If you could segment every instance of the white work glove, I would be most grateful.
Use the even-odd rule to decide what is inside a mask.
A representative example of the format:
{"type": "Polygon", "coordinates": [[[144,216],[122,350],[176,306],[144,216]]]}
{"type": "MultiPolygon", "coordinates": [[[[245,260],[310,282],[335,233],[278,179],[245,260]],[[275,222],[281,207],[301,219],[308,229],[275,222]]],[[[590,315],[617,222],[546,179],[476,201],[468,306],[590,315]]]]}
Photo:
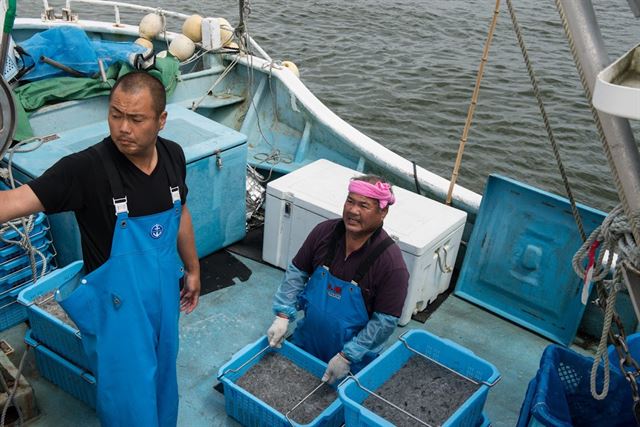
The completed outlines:
{"type": "Polygon", "coordinates": [[[283,342],[286,334],[289,322],[289,319],[278,316],[276,316],[271,326],[267,331],[267,335],[270,347],[281,348],[283,342]]]}
{"type": "Polygon", "coordinates": [[[333,384],[337,380],[344,378],[348,374],[350,370],[350,362],[339,352],[330,360],[327,368],[322,378],[322,382],[326,382],[329,384],[333,384]]]}

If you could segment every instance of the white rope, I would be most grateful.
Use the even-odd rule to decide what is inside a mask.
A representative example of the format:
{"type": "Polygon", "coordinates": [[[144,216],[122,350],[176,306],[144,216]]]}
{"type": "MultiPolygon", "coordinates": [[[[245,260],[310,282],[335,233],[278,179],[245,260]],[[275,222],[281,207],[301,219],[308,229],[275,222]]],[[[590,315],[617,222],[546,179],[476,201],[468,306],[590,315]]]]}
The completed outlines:
{"type": "MultiPolygon", "coordinates": [[[[6,243],[16,245],[22,249],[28,254],[34,282],[46,274],[47,268],[47,257],[40,251],[32,245],[30,234],[34,227],[34,215],[29,215],[28,217],[24,217],[13,220],[0,225],[0,240],[6,243]],[[14,230],[20,238],[17,240],[6,239],[4,236],[8,230],[14,230]],[[36,255],[40,258],[42,262],[41,270],[39,274],[36,259],[36,255]]],[[[33,151],[39,148],[45,142],[37,137],[25,140],[20,142],[8,150],[9,155],[7,172],[9,183],[12,190],[16,188],[12,170],[13,157],[15,153],[24,153],[33,151]],[[25,145],[37,141],[32,147],[22,148],[25,145]]]]}
{"type": "Polygon", "coordinates": [[[640,265],[640,251],[635,242],[629,222],[620,204],[613,209],[600,226],[595,229],[576,253],[572,261],[573,268],[577,275],[584,280],[589,272],[582,266],[588,264],[589,252],[594,251],[599,245],[599,254],[594,261],[592,279],[596,283],[602,281],[607,292],[603,330],[599,342],[591,372],[591,392],[593,397],[599,401],[607,397],[609,386],[609,362],[607,350],[607,340],[615,310],[615,302],[618,291],[624,286],[622,272],[624,268],[637,272],[640,265]],[[604,362],[604,381],[602,393],[598,393],[596,389],[596,382],[597,370],[601,360],[604,362]],[[605,280],[611,271],[614,253],[618,255],[618,264],[611,280],[605,280]],[[604,259],[606,253],[608,253],[608,259],[604,259]]]}
{"type": "Polygon", "coordinates": [[[5,423],[6,413],[12,403],[18,414],[19,420],[18,426],[22,426],[24,423],[23,415],[19,406],[15,400],[15,396],[19,382],[21,376],[23,371],[25,359],[27,354],[29,350],[29,346],[27,346],[21,358],[17,372],[14,382],[13,386],[10,390],[4,379],[3,375],[0,373],[0,382],[7,393],[7,400],[2,410],[0,418],[0,427],[4,427],[5,423]]]}

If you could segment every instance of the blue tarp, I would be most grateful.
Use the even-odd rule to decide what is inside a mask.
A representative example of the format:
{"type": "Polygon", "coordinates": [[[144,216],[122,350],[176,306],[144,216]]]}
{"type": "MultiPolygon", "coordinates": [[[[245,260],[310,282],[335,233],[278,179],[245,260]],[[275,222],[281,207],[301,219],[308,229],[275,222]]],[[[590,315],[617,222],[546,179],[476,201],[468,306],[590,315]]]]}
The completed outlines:
{"type": "Polygon", "coordinates": [[[82,29],[71,26],[61,26],[44,31],[35,35],[19,44],[31,58],[25,61],[32,60],[35,64],[34,68],[25,74],[21,80],[33,81],[51,77],[69,76],[69,74],[40,60],[41,56],[52,59],[89,77],[99,72],[98,59],[102,59],[106,69],[115,62],[120,61],[128,62],[129,56],[144,52],[145,48],[132,42],[115,42],[97,39],[91,40],[82,29]]]}

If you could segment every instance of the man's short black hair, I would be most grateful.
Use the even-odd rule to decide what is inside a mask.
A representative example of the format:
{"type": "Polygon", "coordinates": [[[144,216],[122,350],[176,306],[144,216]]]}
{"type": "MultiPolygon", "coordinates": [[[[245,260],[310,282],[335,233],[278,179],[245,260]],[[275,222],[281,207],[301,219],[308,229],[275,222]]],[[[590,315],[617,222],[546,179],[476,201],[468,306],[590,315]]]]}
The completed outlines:
{"type": "Polygon", "coordinates": [[[133,93],[145,88],[150,92],[157,116],[160,116],[165,109],[166,105],[166,91],[161,81],[147,72],[145,71],[133,71],[119,78],[112,88],[109,97],[110,102],[114,92],[119,89],[126,93],[133,93]]]}

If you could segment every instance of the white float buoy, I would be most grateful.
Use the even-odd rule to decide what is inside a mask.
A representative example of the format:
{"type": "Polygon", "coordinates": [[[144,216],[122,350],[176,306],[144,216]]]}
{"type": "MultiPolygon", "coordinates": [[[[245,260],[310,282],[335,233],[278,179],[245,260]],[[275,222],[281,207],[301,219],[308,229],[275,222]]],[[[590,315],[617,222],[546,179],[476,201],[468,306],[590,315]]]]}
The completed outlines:
{"type": "Polygon", "coordinates": [[[202,22],[203,18],[199,15],[195,14],[186,19],[183,25],[182,29],[182,33],[194,42],[198,42],[202,41],[202,22]]]}
{"type": "Polygon", "coordinates": [[[294,63],[291,61],[283,61],[282,64],[282,66],[288,69],[295,75],[299,78],[300,77],[300,73],[298,68],[295,63],[294,63]]]}
{"type": "Polygon", "coordinates": [[[151,40],[157,36],[163,29],[163,19],[158,15],[154,13],[151,13],[144,16],[141,21],[139,25],[139,35],[147,40],[151,40]]]}
{"type": "Polygon", "coordinates": [[[169,46],[169,52],[179,60],[184,61],[192,56],[195,50],[195,45],[193,41],[188,37],[183,34],[179,34],[172,40],[169,46]]]}

